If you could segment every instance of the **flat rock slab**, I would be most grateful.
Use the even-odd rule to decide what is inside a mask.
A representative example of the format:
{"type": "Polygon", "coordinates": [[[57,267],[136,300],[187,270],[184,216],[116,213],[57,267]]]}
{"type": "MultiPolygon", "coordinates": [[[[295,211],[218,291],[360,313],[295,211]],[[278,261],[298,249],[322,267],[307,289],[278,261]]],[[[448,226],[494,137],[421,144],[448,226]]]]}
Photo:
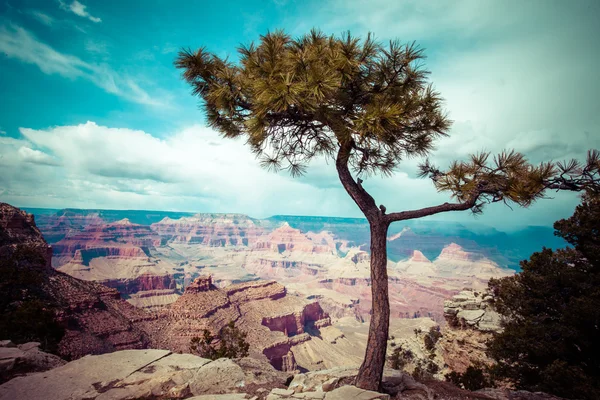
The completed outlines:
{"type": "Polygon", "coordinates": [[[325,394],[325,400],[372,400],[381,399],[386,400],[391,399],[389,395],[371,391],[364,390],[353,386],[343,386],[325,394]]]}
{"type": "Polygon", "coordinates": [[[53,399],[57,400],[83,398],[85,394],[95,390],[94,384],[122,380],[137,371],[164,357],[168,356],[172,352],[164,350],[126,350],[113,353],[95,356],[87,356],[54,369],[44,372],[15,378],[0,386],[0,400],[42,400],[53,399]]]}
{"type": "Polygon", "coordinates": [[[235,392],[234,390],[243,388],[246,384],[245,379],[246,377],[242,368],[230,359],[222,358],[210,363],[197,372],[196,376],[190,381],[189,387],[194,395],[208,394],[210,393],[217,394],[235,392]]]}
{"type": "Polygon", "coordinates": [[[248,398],[246,394],[242,393],[233,393],[229,394],[221,394],[201,395],[186,399],[188,400],[241,400],[246,399],[248,398]]]}

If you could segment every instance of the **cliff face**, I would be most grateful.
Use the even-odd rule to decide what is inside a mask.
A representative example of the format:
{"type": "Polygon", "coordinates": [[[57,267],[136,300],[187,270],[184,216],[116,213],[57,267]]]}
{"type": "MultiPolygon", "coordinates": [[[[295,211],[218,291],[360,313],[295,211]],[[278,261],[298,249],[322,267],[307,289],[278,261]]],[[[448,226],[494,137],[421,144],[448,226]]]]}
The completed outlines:
{"type": "Polygon", "coordinates": [[[157,294],[147,293],[153,291],[176,290],[176,281],[172,276],[167,274],[163,275],[143,274],[134,278],[112,279],[101,281],[99,283],[118,290],[122,294],[132,295],[141,292],[146,292],[146,297],[157,294]]]}
{"type": "Polygon", "coordinates": [[[491,295],[484,291],[465,290],[444,302],[444,315],[448,323],[443,332],[443,336],[440,342],[440,348],[443,354],[443,358],[450,369],[459,372],[464,372],[469,366],[477,363],[487,365],[492,363],[485,353],[486,349],[485,343],[492,337],[493,333],[501,331],[501,317],[494,309],[492,303],[493,299],[491,295]]]}
{"type": "MultiPolygon", "coordinates": [[[[221,289],[215,287],[210,276],[202,276],[195,279],[186,289],[183,295],[168,307],[157,313],[159,319],[144,324],[150,332],[153,347],[169,349],[173,351],[188,351],[190,342],[193,337],[201,337],[205,328],[215,334],[232,320],[248,335],[247,340],[251,345],[250,352],[253,357],[265,358],[278,369],[293,370],[297,368],[293,355],[293,346],[299,343],[298,338],[307,331],[312,332],[330,324],[329,316],[323,311],[317,302],[308,302],[300,298],[288,295],[284,286],[272,281],[257,281],[231,285],[221,289]]],[[[311,340],[311,335],[305,334],[304,340],[311,340]]]]}
{"type": "MultiPolygon", "coordinates": [[[[144,249],[160,245],[161,241],[160,237],[155,233],[148,226],[132,224],[127,218],[119,221],[108,224],[94,225],[89,226],[80,232],[69,234],[57,243],[53,245],[54,255],[60,260],[74,257],[77,250],[82,250],[98,248],[105,248],[104,252],[112,253],[111,256],[119,256],[120,252],[137,251],[144,253],[144,249]],[[128,249],[138,249],[136,250],[126,250],[128,249]]],[[[106,255],[99,254],[98,257],[102,257],[106,255]]],[[[91,258],[93,253],[88,253],[91,258]]]]}
{"type": "MultiPolygon", "coordinates": [[[[71,233],[54,245],[54,265],[59,266],[59,270],[77,278],[89,281],[96,281],[110,287],[118,289],[124,295],[140,294],[144,298],[155,295],[161,296],[159,291],[168,289],[175,290],[177,286],[172,265],[152,256],[151,251],[162,242],[160,237],[147,226],[132,223],[126,218],[109,224],[91,225],[80,232],[71,233]]],[[[154,301],[133,302],[138,305],[145,302],[153,306],[167,303],[163,297],[154,301]]],[[[173,301],[172,292],[168,297],[169,301],[173,301]]]]}
{"type": "Polygon", "coordinates": [[[100,225],[107,222],[96,212],[92,212],[80,213],[69,210],[63,210],[56,214],[42,214],[37,219],[37,224],[39,228],[43,233],[45,238],[48,243],[53,244],[61,240],[67,235],[83,231],[89,226],[94,225],[100,225]]]}
{"type": "Polygon", "coordinates": [[[46,264],[43,268],[43,277],[42,290],[53,302],[57,311],[56,319],[64,325],[66,332],[59,345],[59,353],[63,358],[72,359],[88,354],[98,354],[123,349],[144,348],[149,344],[148,337],[135,325],[135,321],[150,318],[146,314],[122,300],[118,291],[95,283],[82,281],[55,270],[50,266],[51,249],[42,237],[31,216],[16,208],[4,203],[0,203],[0,257],[4,257],[18,245],[38,250],[45,256],[46,264]]]}
{"type": "Polygon", "coordinates": [[[16,246],[21,245],[37,250],[45,258],[45,267],[50,269],[51,265],[52,249],[45,241],[39,229],[36,227],[33,215],[24,212],[6,203],[0,203],[0,257],[7,258],[14,252],[16,246]]]}
{"type": "Polygon", "coordinates": [[[335,243],[330,235],[324,232],[317,234],[311,233],[311,235],[303,234],[299,229],[295,229],[285,223],[267,235],[259,239],[254,248],[258,250],[266,250],[277,253],[292,252],[299,252],[321,254],[327,253],[332,254],[336,253],[335,243]]]}
{"type": "Polygon", "coordinates": [[[178,219],[165,218],[159,222],[151,225],[152,230],[161,236],[163,244],[172,243],[200,244],[212,247],[239,246],[250,246],[254,244],[259,236],[263,234],[264,230],[255,224],[252,219],[244,215],[238,214],[200,214],[190,217],[185,217],[178,219]]]}

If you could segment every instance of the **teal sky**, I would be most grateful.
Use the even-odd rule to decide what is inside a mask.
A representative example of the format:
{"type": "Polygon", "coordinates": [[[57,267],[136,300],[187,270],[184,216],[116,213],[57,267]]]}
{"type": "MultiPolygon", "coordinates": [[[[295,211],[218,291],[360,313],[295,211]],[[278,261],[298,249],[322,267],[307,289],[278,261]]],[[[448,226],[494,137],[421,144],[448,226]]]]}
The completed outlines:
{"type": "MultiPolygon", "coordinates": [[[[258,217],[280,214],[360,216],[359,211],[340,187],[332,165],[318,159],[305,177],[298,179],[262,171],[242,142],[224,140],[206,127],[196,99],[192,97],[172,64],[178,48],[205,46],[216,54],[236,59],[236,46],[253,41],[269,30],[282,28],[297,36],[316,26],[333,35],[348,30],[359,36],[371,31],[382,41],[397,38],[425,46],[432,81],[446,99],[446,107],[454,123],[450,137],[440,141],[432,158],[442,165],[480,150],[498,151],[511,147],[523,152],[533,161],[584,157],[587,148],[600,148],[600,81],[597,70],[600,63],[600,1],[525,0],[397,1],[309,1],[275,0],[210,2],[206,1],[10,0],[0,3],[0,200],[22,207],[150,209],[209,212],[239,212],[258,217]]],[[[448,200],[446,195],[436,193],[429,181],[415,179],[417,160],[408,160],[392,179],[369,178],[365,185],[390,212],[429,206],[448,200]]],[[[528,210],[510,209],[500,205],[491,206],[476,219],[467,213],[435,217],[465,222],[479,222],[510,230],[524,225],[550,225],[554,220],[570,215],[578,199],[575,195],[551,193],[554,199],[541,201],[528,210]]]]}

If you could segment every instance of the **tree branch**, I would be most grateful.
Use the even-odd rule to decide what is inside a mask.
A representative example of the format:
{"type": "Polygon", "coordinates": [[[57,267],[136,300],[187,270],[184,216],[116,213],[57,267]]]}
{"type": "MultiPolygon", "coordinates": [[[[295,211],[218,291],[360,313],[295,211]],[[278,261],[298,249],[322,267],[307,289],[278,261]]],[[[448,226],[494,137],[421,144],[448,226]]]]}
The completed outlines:
{"type": "Polygon", "coordinates": [[[341,182],[346,191],[358,206],[368,220],[372,221],[376,216],[380,215],[380,210],[376,207],[376,203],[372,196],[357,183],[352,176],[348,167],[348,163],[353,145],[353,141],[347,141],[340,145],[336,159],[336,168],[341,182]]]}
{"type": "Polygon", "coordinates": [[[469,201],[462,203],[446,203],[436,206],[428,207],[416,210],[405,211],[392,213],[385,215],[385,217],[389,223],[405,220],[419,218],[444,212],[455,211],[464,211],[475,207],[478,197],[474,196],[469,201]]]}

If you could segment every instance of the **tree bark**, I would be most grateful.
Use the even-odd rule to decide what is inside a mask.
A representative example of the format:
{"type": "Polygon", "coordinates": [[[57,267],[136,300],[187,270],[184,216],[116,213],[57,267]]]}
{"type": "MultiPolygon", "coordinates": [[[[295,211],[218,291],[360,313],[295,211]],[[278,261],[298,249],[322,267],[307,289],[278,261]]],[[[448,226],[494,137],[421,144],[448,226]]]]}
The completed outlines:
{"type": "Polygon", "coordinates": [[[365,356],[356,379],[356,386],[362,389],[376,391],[380,389],[381,382],[386,359],[387,343],[389,328],[390,311],[388,289],[387,258],[387,234],[389,223],[383,218],[379,218],[370,222],[371,244],[371,258],[370,265],[372,301],[372,312],[365,356]]]}
{"type": "Polygon", "coordinates": [[[375,391],[379,390],[383,373],[386,357],[390,310],[389,303],[387,265],[387,233],[390,222],[385,215],[376,205],[374,200],[352,176],[348,168],[348,160],[352,147],[352,142],[346,142],[340,146],[336,160],[336,166],[341,183],[366,217],[370,225],[371,241],[371,255],[370,266],[372,301],[372,311],[365,357],[357,376],[355,384],[362,389],[375,391]]]}

